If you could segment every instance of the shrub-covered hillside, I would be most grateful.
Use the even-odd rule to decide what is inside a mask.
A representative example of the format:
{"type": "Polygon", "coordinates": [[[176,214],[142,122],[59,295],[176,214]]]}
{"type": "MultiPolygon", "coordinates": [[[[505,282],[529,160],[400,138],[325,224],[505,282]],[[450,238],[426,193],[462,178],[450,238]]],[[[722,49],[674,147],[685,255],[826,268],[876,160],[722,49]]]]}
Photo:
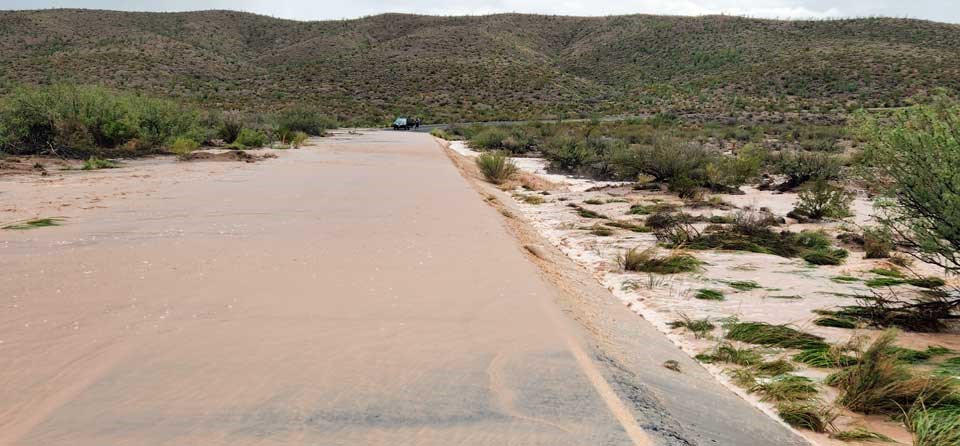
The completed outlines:
{"type": "Polygon", "coordinates": [[[237,12],[144,13],[74,10],[0,12],[0,94],[16,85],[64,82],[104,85],[182,99],[215,109],[277,109],[295,101],[311,103],[340,118],[380,120],[395,114],[417,114],[434,121],[479,120],[654,112],[703,113],[810,111],[823,114],[855,108],[898,106],[924,100],[934,88],[960,89],[960,26],[905,19],[870,19],[827,21],[774,21],[721,16],[696,17],[626,16],[585,18],[510,14],[478,17],[435,17],[391,14],[344,21],[296,22],[237,12]]]}

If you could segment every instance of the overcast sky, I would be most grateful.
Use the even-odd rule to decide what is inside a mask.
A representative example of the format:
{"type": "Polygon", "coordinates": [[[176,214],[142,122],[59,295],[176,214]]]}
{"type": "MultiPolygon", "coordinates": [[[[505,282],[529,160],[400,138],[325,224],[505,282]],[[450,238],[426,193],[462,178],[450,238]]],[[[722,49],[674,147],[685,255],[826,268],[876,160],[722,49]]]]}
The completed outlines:
{"type": "Polygon", "coordinates": [[[596,15],[641,13],[690,15],[727,14],[774,18],[817,18],[871,16],[886,16],[920,18],[946,22],[960,23],[960,0],[678,0],[393,0],[108,0],[0,0],[0,9],[35,9],[63,7],[147,11],[179,11],[205,9],[222,9],[241,10],[285,18],[305,20],[351,18],[387,12],[397,12],[450,15],[518,12],[571,15],[596,15]]]}

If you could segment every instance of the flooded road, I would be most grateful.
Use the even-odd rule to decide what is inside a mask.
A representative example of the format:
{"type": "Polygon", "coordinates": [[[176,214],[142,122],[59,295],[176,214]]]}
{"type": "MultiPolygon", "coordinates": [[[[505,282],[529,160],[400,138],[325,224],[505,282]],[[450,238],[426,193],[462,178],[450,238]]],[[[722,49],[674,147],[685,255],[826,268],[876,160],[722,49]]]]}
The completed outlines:
{"type": "Polygon", "coordinates": [[[408,133],[374,132],[322,139],[315,147],[286,153],[265,163],[133,165],[117,172],[71,173],[59,180],[3,180],[0,207],[11,215],[58,212],[67,217],[64,226],[0,233],[0,445],[270,445],[274,444],[373,445],[620,445],[647,444],[647,440],[580,347],[576,333],[551,302],[552,292],[501,224],[502,216],[483,203],[428,135],[408,133]]]}

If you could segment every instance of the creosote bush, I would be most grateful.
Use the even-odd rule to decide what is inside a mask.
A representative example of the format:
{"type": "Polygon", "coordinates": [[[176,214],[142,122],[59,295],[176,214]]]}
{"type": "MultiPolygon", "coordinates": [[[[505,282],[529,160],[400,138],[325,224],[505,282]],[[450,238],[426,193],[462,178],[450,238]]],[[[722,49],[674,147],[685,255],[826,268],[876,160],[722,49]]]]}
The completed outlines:
{"type": "Polygon", "coordinates": [[[811,187],[805,189],[798,194],[798,201],[796,207],[788,216],[800,219],[820,220],[825,218],[840,219],[851,216],[850,206],[854,198],[852,194],[842,187],[834,186],[821,179],[814,181],[811,187]]]}

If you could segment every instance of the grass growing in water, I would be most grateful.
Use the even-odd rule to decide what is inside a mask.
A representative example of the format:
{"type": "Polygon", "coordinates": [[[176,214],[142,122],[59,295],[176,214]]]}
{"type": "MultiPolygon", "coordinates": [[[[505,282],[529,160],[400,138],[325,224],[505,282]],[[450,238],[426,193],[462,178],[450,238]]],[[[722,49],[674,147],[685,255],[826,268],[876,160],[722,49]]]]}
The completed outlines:
{"type": "Polygon", "coordinates": [[[95,170],[111,168],[115,168],[119,167],[119,164],[110,160],[100,158],[95,156],[90,156],[84,163],[81,170],[95,170]]]}
{"type": "Polygon", "coordinates": [[[907,420],[908,428],[912,433],[914,446],[953,446],[960,445],[960,403],[938,408],[928,408],[922,401],[913,406],[907,413],[907,420]]]}
{"type": "Polygon", "coordinates": [[[831,282],[832,281],[836,283],[850,283],[859,282],[860,280],[859,278],[848,276],[836,276],[831,278],[831,282]]]}
{"type": "Polygon", "coordinates": [[[839,348],[834,346],[830,346],[825,348],[818,348],[806,349],[796,354],[792,358],[793,360],[815,368],[829,368],[846,367],[857,363],[857,359],[851,356],[843,354],[843,351],[839,348]]]}
{"type": "Polygon", "coordinates": [[[862,442],[896,442],[889,437],[879,433],[858,427],[851,430],[837,432],[830,435],[831,438],[847,442],[857,441],[862,442]]]}
{"type": "Polygon", "coordinates": [[[720,301],[725,300],[723,293],[719,291],[710,289],[699,289],[694,297],[701,300],[713,300],[720,301]]]}
{"type": "Polygon", "coordinates": [[[683,314],[680,314],[681,319],[674,321],[669,324],[671,328],[685,328],[691,331],[697,339],[704,337],[715,328],[715,325],[708,320],[710,319],[702,319],[694,320],[683,314]]]}
{"type": "Polygon", "coordinates": [[[857,364],[830,375],[826,381],[830,385],[836,386],[841,392],[836,402],[854,411],[869,414],[883,414],[896,415],[901,413],[923,399],[930,401],[946,401],[959,396],[949,377],[925,377],[914,374],[900,359],[893,344],[897,334],[897,330],[888,330],[882,334],[865,350],[859,356],[857,364]]]}
{"type": "Polygon", "coordinates": [[[775,377],[767,382],[759,383],[749,389],[749,393],[762,393],[761,401],[797,401],[808,400],[812,398],[816,395],[818,390],[815,384],[809,378],[793,375],[781,375],[775,377]]]}
{"type": "Polygon", "coordinates": [[[850,319],[839,317],[828,316],[824,316],[819,318],[814,321],[814,324],[819,326],[839,328],[849,329],[853,329],[857,327],[856,321],[850,319]]]}
{"type": "Polygon", "coordinates": [[[647,272],[663,274],[673,274],[687,272],[698,271],[702,262],[689,254],[681,253],[675,253],[662,257],[656,257],[656,248],[650,248],[643,250],[636,248],[631,248],[617,258],[619,266],[626,271],[641,272],[647,272]]]}
{"type": "Polygon", "coordinates": [[[821,433],[826,432],[831,428],[836,415],[824,408],[812,402],[790,402],[786,401],[778,404],[776,408],[781,419],[790,425],[796,428],[806,429],[821,433]]]}
{"type": "Polygon", "coordinates": [[[786,348],[809,349],[830,347],[824,341],[822,337],[799,331],[785,325],[776,325],[760,322],[740,322],[729,325],[726,338],[754,344],[786,348]]]}
{"type": "Polygon", "coordinates": [[[733,288],[739,291],[747,291],[760,288],[760,286],[757,282],[750,280],[745,281],[725,281],[724,283],[733,288]]]}
{"type": "Polygon", "coordinates": [[[696,355],[695,358],[700,361],[706,363],[722,362],[745,366],[752,366],[762,363],[762,355],[754,349],[743,349],[737,348],[728,343],[720,343],[714,350],[696,355]]]}
{"type": "Polygon", "coordinates": [[[64,219],[61,217],[52,217],[48,218],[42,218],[29,220],[22,222],[14,223],[4,226],[0,229],[9,230],[26,230],[40,228],[44,227],[59,226],[64,219]]]}

